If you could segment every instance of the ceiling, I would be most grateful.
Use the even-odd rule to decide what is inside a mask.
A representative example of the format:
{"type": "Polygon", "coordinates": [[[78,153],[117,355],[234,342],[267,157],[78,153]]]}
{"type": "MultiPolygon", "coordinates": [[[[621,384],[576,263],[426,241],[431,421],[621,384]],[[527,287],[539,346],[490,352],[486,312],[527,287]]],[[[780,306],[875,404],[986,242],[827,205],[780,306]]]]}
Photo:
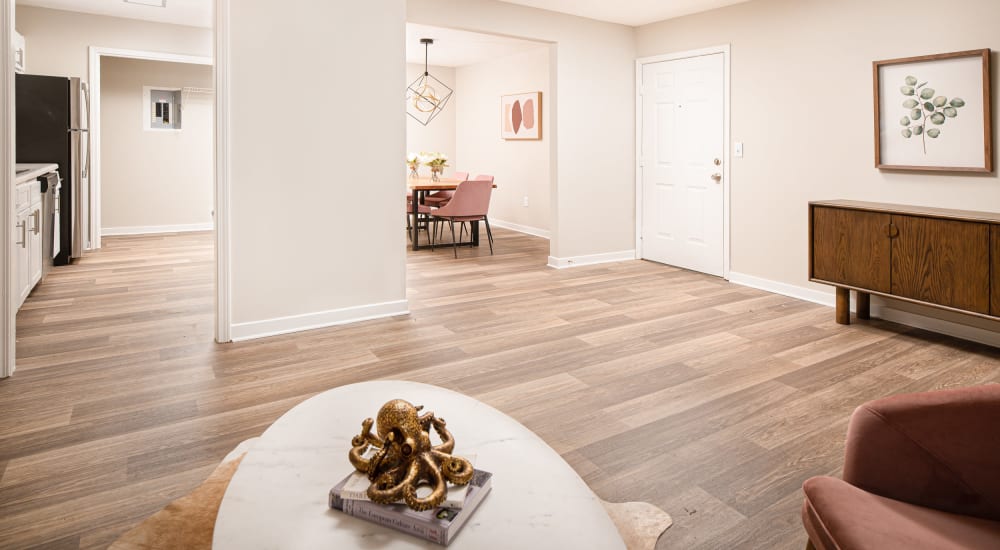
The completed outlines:
{"type": "MultiPolygon", "coordinates": [[[[509,3],[538,8],[633,26],[638,26],[671,18],[749,1],[744,0],[561,0],[500,0],[509,3]]],[[[44,7],[63,10],[208,28],[212,26],[214,0],[167,0],[165,8],[153,7],[127,3],[122,0],[16,0],[16,4],[44,7]]],[[[500,37],[488,37],[497,43],[492,45],[485,40],[475,43],[477,48],[508,47],[500,37]]]]}
{"type": "Polygon", "coordinates": [[[406,28],[406,59],[408,63],[424,64],[424,47],[420,42],[420,38],[431,38],[436,41],[429,48],[429,65],[448,67],[458,67],[498,58],[545,46],[544,43],[465,31],[407,23],[406,28]]]}
{"type": "Polygon", "coordinates": [[[748,0],[597,0],[500,0],[509,3],[532,7],[632,26],[639,26],[672,18],[749,1],[748,0]]]}
{"type": "Polygon", "coordinates": [[[70,11],[175,24],[212,28],[214,0],[167,0],[165,8],[147,6],[127,3],[122,0],[16,0],[16,4],[43,7],[70,11]]]}

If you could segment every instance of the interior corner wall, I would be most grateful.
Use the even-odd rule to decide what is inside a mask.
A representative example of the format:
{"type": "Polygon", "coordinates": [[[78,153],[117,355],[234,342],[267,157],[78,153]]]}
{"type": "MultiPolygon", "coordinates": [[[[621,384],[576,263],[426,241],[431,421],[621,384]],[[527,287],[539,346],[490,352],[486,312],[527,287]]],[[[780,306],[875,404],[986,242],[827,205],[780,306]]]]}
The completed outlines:
{"type": "MultiPolygon", "coordinates": [[[[880,171],[874,168],[872,62],[876,60],[985,48],[1000,49],[1000,39],[995,22],[1000,19],[1000,4],[993,0],[963,0],[925,31],[919,31],[923,14],[939,13],[941,3],[928,0],[838,0],[758,0],[642,27],[637,30],[638,56],[650,56],[730,43],[732,54],[732,141],[745,143],[745,158],[732,160],[732,272],[829,293],[832,288],[808,283],[807,203],[812,200],[849,199],[974,210],[1000,211],[1000,183],[997,176],[880,171]]],[[[996,331],[998,324],[894,301],[892,307],[967,324],[983,325],[996,331]]],[[[994,52],[993,94],[1000,94],[1000,76],[994,52]]],[[[994,130],[999,111],[994,100],[994,130]]]]}
{"type": "Polygon", "coordinates": [[[550,59],[548,46],[541,45],[537,48],[498,59],[457,68],[457,82],[462,93],[457,97],[458,127],[457,145],[463,171],[494,175],[497,186],[491,199],[490,219],[517,225],[536,230],[542,234],[548,233],[550,226],[550,148],[547,141],[550,128],[550,115],[546,105],[550,98],[550,59]],[[505,141],[500,136],[500,97],[506,94],[542,91],[542,141],[505,141]]]}
{"type": "Polygon", "coordinates": [[[94,46],[209,57],[213,55],[213,29],[152,22],[20,5],[16,7],[16,29],[25,36],[27,56],[27,73],[88,79],[89,47],[94,46]]]}
{"type": "MultiPolygon", "coordinates": [[[[406,144],[407,152],[439,152],[445,154],[449,160],[445,175],[450,175],[456,170],[462,170],[458,160],[456,141],[457,118],[456,113],[456,102],[460,95],[456,85],[456,68],[448,67],[429,66],[428,69],[432,76],[438,79],[454,91],[454,95],[444,109],[426,126],[408,115],[406,117],[406,144]]],[[[423,74],[425,65],[408,63],[406,67],[406,85],[410,84],[423,74]]],[[[405,174],[409,171],[401,158],[399,164],[400,171],[405,174]]],[[[426,176],[430,174],[428,167],[420,167],[420,174],[426,176]]]]}
{"type": "Polygon", "coordinates": [[[101,62],[101,137],[102,165],[101,220],[105,234],[178,230],[186,228],[210,228],[212,224],[214,177],[214,95],[182,92],[180,131],[144,129],[143,118],[150,116],[150,106],[143,104],[143,86],[209,89],[213,87],[213,66],[107,57],[101,62]]]}
{"type": "Polygon", "coordinates": [[[230,3],[230,116],[231,268],[233,336],[236,340],[406,312],[404,202],[402,187],[406,128],[402,99],[405,88],[405,0],[367,2],[316,0],[239,0],[230,3]]]}
{"type": "Polygon", "coordinates": [[[553,184],[550,254],[558,259],[630,251],[635,248],[635,134],[634,93],[635,32],[632,27],[614,24],[491,0],[407,0],[408,22],[531,39],[555,44],[550,50],[554,69],[550,101],[546,102],[551,119],[544,142],[549,143],[553,184]]]}

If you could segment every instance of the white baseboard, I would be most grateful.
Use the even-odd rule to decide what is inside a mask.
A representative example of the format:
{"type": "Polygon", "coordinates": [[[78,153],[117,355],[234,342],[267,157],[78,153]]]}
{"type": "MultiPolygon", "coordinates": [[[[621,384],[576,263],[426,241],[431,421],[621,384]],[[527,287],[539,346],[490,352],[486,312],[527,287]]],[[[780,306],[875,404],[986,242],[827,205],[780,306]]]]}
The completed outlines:
{"type": "Polygon", "coordinates": [[[152,226],[137,226],[117,227],[101,228],[101,236],[116,236],[131,235],[154,234],[175,233],[188,232],[209,231],[214,229],[214,225],[211,221],[210,223],[174,225],[152,226]]]}
{"type": "Polygon", "coordinates": [[[502,228],[530,235],[547,239],[550,239],[550,231],[542,229],[497,219],[491,219],[490,222],[491,226],[502,228]]]}
{"type": "Polygon", "coordinates": [[[548,258],[548,267],[557,269],[561,269],[591,265],[632,260],[636,259],[636,250],[627,250],[625,251],[561,258],[550,256],[548,258]]]}
{"type": "Polygon", "coordinates": [[[265,320],[234,324],[231,329],[232,342],[243,341],[277,335],[310,330],[363,321],[408,314],[409,310],[408,300],[372,304],[265,320]]]}
{"type": "MultiPolygon", "coordinates": [[[[1000,333],[985,329],[896,309],[883,304],[873,303],[871,307],[872,316],[885,320],[991,346],[1000,347],[1000,333]]],[[[730,282],[831,307],[835,305],[835,293],[832,287],[829,291],[825,291],[783,283],[731,271],[729,278],[730,282]]]]}
{"type": "Polygon", "coordinates": [[[835,305],[836,298],[834,290],[826,291],[793,285],[735,272],[730,272],[728,280],[733,283],[807,301],[831,307],[835,305]]]}

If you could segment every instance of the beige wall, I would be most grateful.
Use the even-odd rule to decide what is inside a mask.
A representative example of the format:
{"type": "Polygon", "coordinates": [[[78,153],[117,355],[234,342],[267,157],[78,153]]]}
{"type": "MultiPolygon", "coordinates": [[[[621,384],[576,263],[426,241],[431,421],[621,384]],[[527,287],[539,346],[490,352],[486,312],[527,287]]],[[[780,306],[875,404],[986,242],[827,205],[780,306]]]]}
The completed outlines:
{"type": "MultiPolygon", "coordinates": [[[[429,71],[433,76],[454,90],[454,94],[446,107],[435,119],[425,126],[421,124],[410,116],[406,115],[406,144],[407,152],[440,152],[448,156],[450,167],[445,171],[446,176],[456,170],[464,170],[459,164],[456,145],[456,101],[460,95],[456,88],[456,72],[454,68],[430,66],[429,71]]],[[[424,64],[406,64],[406,85],[413,82],[424,73],[424,64]]],[[[420,173],[425,176],[429,174],[429,167],[420,167],[420,173]]],[[[400,159],[400,170],[406,173],[408,170],[400,159]]]]}
{"type": "Polygon", "coordinates": [[[553,204],[551,255],[560,258],[634,250],[634,153],[635,149],[634,82],[635,36],[633,28],[490,0],[408,0],[408,22],[512,36],[554,43],[554,71],[546,104],[551,122],[545,139],[552,152],[553,204]]]}
{"type": "MultiPolygon", "coordinates": [[[[807,283],[807,201],[839,198],[990,211],[1000,211],[1000,183],[996,174],[981,176],[881,172],[873,167],[872,61],[876,60],[981,48],[1000,49],[1000,37],[995,22],[1000,19],[1000,4],[994,0],[965,0],[938,25],[922,26],[906,14],[937,13],[942,4],[928,0],[837,0],[758,0],[637,29],[638,55],[648,56],[728,43],[732,45],[732,137],[745,143],[745,158],[732,161],[732,271],[766,279],[831,292],[828,287],[807,283]]],[[[994,94],[998,91],[1000,71],[994,71],[994,94]]],[[[965,316],[951,319],[971,323],[965,316]]]]}
{"type": "Polygon", "coordinates": [[[89,47],[94,46],[203,56],[211,56],[213,52],[213,33],[211,29],[155,23],[136,20],[85,14],[27,6],[17,6],[15,26],[26,38],[28,73],[72,77],[88,80],[89,47]]]}
{"type": "Polygon", "coordinates": [[[405,309],[405,266],[404,195],[400,192],[406,128],[402,99],[405,88],[405,0],[366,2],[315,0],[240,0],[231,2],[231,143],[232,311],[236,338],[376,314],[372,304],[394,304],[378,311],[405,309]]]}
{"type": "Polygon", "coordinates": [[[143,119],[148,113],[148,106],[143,104],[143,86],[213,88],[212,66],[112,58],[102,60],[101,73],[102,229],[133,232],[142,227],[208,225],[212,223],[214,163],[213,159],[214,95],[183,93],[182,131],[144,130],[143,119]]]}
{"type": "Polygon", "coordinates": [[[498,186],[491,200],[490,218],[496,220],[548,231],[550,226],[550,206],[551,182],[549,137],[550,121],[548,105],[550,99],[550,59],[548,45],[536,49],[491,61],[457,68],[457,80],[461,94],[457,98],[458,136],[458,151],[464,171],[494,175],[498,186]],[[504,141],[500,136],[500,95],[542,90],[542,121],[543,141],[504,141]],[[528,207],[522,206],[524,197],[528,197],[528,207]]]}

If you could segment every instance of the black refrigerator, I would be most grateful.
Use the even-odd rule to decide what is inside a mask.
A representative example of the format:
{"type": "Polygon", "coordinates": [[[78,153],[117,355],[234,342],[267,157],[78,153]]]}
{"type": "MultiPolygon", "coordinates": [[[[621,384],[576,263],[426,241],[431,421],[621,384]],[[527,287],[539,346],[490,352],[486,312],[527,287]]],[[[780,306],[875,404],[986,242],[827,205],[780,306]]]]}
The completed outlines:
{"type": "Polygon", "coordinates": [[[89,217],[89,199],[90,141],[88,125],[89,113],[89,95],[87,85],[78,78],[16,74],[16,163],[57,163],[62,184],[58,189],[46,191],[58,193],[54,223],[53,265],[66,265],[73,259],[82,256],[87,240],[86,230],[89,217]]]}

